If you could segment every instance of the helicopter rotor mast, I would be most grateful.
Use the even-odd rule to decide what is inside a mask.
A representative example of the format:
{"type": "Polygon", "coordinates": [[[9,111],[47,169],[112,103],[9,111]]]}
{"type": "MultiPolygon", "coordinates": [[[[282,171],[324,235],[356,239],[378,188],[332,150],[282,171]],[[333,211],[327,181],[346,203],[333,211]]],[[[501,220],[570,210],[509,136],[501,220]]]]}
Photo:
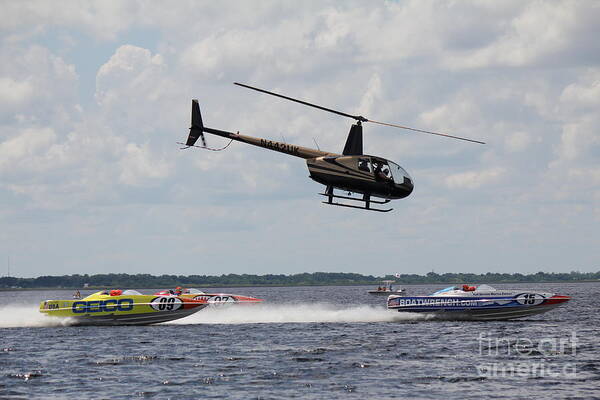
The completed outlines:
{"type": "Polygon", "coordinates": [[[290,101],[295,102],[318,109],[354,119],[358,121],[357,125],[361,125],[361,122],[371,122],[376,124],[408,130],[416,132],[424,133],[461,140],[479,144],[485,144],[485,142],[467,138],[451,135],[444,133],[423,130],[400,125],[382,122],[368,119],[360,115],[353,115],[336,110],[328,108],[304,101],[269,91],[248,85],[236,82],[233,84],[243,87],[260,92],[282,98],[290,101]]]}

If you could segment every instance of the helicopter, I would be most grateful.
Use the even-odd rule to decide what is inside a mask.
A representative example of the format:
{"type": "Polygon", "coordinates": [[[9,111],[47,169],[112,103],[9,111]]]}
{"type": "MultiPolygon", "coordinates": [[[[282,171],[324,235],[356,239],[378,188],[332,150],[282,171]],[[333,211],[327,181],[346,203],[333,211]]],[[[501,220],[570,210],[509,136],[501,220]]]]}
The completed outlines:
{"type": "Polygon", "coordinates": [[[371,120],[359,115],[353,115],[234,81],[236,85],[356,120],[351,127],[341,154],[270,140],[212,128],[204,126],[197,98],[192,100],[191,125],[186,143],[177,143],[183,145],[182,149],[194,147],[215,151],[221,151],[228,147],[233,141],[237,141],[305,159],[312,180],[325,185],[324,193],[318,193],[328,199],[322,203],[329,205],[347,207],[380,212],[390,212],[393,208],[379,208],[373,204],[380,205],[387,204],[392,200],[405,198],[413,192],[414,182],[412,178],[400,165],[383,157],[363,154],[362,123],[369,122],[392,127],[451,138],[481,144],[486,144],[480,141],[438,132],[427,131],[404,126],[371,120]],[[230,139],[229,143],[224,148],[216,149],[207,146],[204,132],[230,139]],[[342,203],[333,199],[341,199],[359,203],[361,205],[342,203]],[[334,189],[343,191],[345,195],[335,194],[334,189]],[[197,139],[201,139],[202,146],[196,146],[197,139]],[[351,197],[357,193],[360,197],[351,197]]]}

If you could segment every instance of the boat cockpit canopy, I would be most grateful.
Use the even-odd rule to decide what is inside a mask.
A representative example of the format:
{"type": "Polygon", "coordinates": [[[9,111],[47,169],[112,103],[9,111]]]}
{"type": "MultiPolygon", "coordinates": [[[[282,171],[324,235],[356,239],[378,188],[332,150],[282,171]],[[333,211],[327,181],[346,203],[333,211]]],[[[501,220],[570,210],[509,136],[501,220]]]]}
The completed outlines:
{"type": "Polygon", "coordinates": [[[143,294],[135,290],[130,289],[128,290],[123,291],[122,295],[141,295],[143,294]]]}
{"type": "Polygon", "coordinates": [[[458,287],[454,286],[452,286],[439,290],[432,294],[433,296],[438,295],[452,291],[457,290],[458,290],[458,287]]]}
{"type": "Polygon", "coordinates": [[[491,286],[486,284],[482,284],[482,285],[477,286],[476,290],[479,291],[496,291],[497,289],[491,286]]]}
{"type": "Polygon", "coordinates": [[[131,295],[141,295],[143,294],[135,290],[130,289],[125,291],[118,289],[113,289],[109,290],[103,290],[93,294],[87,297],[100,295],[103,296],[112,296],[131,295]]]}
{"type": "Polygon", "coordinates": [[[183,291],[184,294],[204,294],[206,293],[198,289],[192,288],[188,288],[183,291]]]}

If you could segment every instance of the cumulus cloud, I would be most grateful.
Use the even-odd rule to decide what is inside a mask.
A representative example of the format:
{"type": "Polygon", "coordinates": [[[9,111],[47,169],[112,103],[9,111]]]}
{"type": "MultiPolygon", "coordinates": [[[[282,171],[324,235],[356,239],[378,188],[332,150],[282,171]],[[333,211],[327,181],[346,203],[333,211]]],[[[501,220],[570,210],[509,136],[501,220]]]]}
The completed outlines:
{"type": "Polygon", "coordinates": [[[10,117],[18,113],[26,114],[40,121],[46,121],[50,116],[57,121],[65,118],[62,114],[76,102],[76,93],[78,77],[74,66],[42,46],[32,45],[23,48],[13,45],[0,47],[0,58],[11,62],[5,62],[0,65],[0,116],[10,117]]]}
{"type": "Polygon", "coordinates": [[[139,98],[157,100],[162,79],[161,74],[165,68],[164,60],[160,54],[152,55],[149,50],[131,45],[125,45],[119,47],[111,58],[99,69],[96,80],[96,99],[101,106],[109,107],[122,105],[123,99],[132,100],[139,98]]]}
{"type": "MultiPolygon", "coordinates": [[[[160,55],[151,56],[150,51],[132,46],[123,46],[98,70],[99,89],[96,96],[108,119],[84,109],[77,102],[78,77],[74,67],[42,46],[34,45],[25,47],[7,46],[0,51],[3,57],[10,57],[13,62],[0,66],[0,86],[3,90],[0,98],[5,113],[0,125],[0,173],[4,178],[0,188],[21,196],[32,206],[48,209],[67,209],[92,201],[104,202],[109,197],[102,194],[103,190],[117,195],[129,186],[142,187],[164,178],[170,170],[169,164],[147,145],[147,139],[142,136],[140,144],[136,143],[136,137],[115,129],[120,126],[111,122],[113,110],[135,109],[122,97],[135,101],[137,97],[156,102],[149,90],[164,66],[160,55]],[[5,114],[12,109],[16,114],[5,114]],[[115,185],[123,185],[121,189],[115,185]]],[[[140,128],[135,130],[149,132],[152,110],[145,111],[142,107],[143,117],[135,121],[140,128]]]]}
{"type": "Polygon", "coordinates": [[[509,152],[520,152],[526,150],[531,144],[533,140],[530,134],[526,132],[521,131],[517,131],[509,134],[506,138],[505,144],[509,152]]]}
{"type": "MultiPolygon", "coordinates": [[[[502,22],[505,26],[498,30],[496,35],[483,45],[477,48],[455,53],[450,52],[445,59],[445,64],[452,68],[479,68],[495,66],[517,67],[535,64],[541,64],[548,61],[565,63],[569,60],[559,61],[559,55],[568,55],[574,40],[583,40],[588,41],[586,34],[577,28],[586,14],[591,13],[600,16],[600,10],[596,6],[589,7],[589,4],[569,1],[560,2],[535,2],[523,3],[513,8],[518,11],[502,22]]],[[[493,26],[492,14],[488,14],[489,21],[493,26]]]]}
{"type": "Polygon", "coordinates": [[[119,178],[121,182],[130,185],[138,185],[146,180],[156,178],[163,178],[168,175],[169,165],[163,160],[157,160],[157,156],[150,152],[148,146],[139,146],[130,142],[125,148],[125,155],[120,159],[121,167],[121,173],[119,178]]]}
{"type": "Polygon", "coordinates": [[[587,155],[595,155],[598,145],[600,145],[600,136],[597,130],[598,120],[592,120],[587,119],[574,123],[564,125],[558,150],[559,160],[571,161],[583,158],[587,155]]]}
{"type": "Polygon", "coordinates": [[[498,182],[507,172],[505,168],[500,167],[479,171],[469,171],[451,175],[446,178],[445,181],[446,185],[450,188],[460,188],[475,189],[480,187],[498,182]]]}
{"type": "Polygon", "coordinates": [[[0,173],[6,174],[17,171],[27,170],[37,172],[41,172],[45,166],[42,160],[50,147],[56,140],[56,135],[52,128],[47,127],[27,128],[17,136],[0,143],[0,173]]]}
{"type": "Polygon", "coordinates": [[[74,0],[67,0],[58,7],[54,4],[41,0],[33,0],[21,2],[8,2],[3,5],[3,17],[0,30],[7,32],[12,32],[24,26],[45,28],[54,26],[67,27],[81,30],[98,38],[104,40],[114,39],[118,33],[131,25],[132,21],[131,17],[137,14],[140,7],[136,2],[102,1],[81,2],[74,0]]]}
{"type": "Polygon", "coordinates": [[[562,90],[556,110],[562,124],[560,140],[555,146],[555,152],[557,156],[550,164],[551,169],[561,170],[568,170],[569,166],[574,167],[580,167],[584,165],[597,164],[597,156],[600,149],[600,117],[597,111],[600,106],[600,69],[594,69],[577,78],[576,82],[570,83],[562,90]]]}
{"type": "Polygon", "coordinates": [[[576,82],[571,83],[564,88],[560,96],[560,101],[563,107],[569,109],[567,110],[588,113],[593,113],[600,108],[600,68],[594,68],[587,71],[578,78],[576,82]]]}
{"type": "Polygon", "coordinates": [[[27,81],[18,81],[14,80],[9,77],[0,77],[0,103],[6,106],[18,106],[24,103],[33,95],[34,91],[33,85],[27,81]]]}
{"type": "Polygon", "coordinates": [[[427,126],[431,126],[440,129],[455,129],[458,127],[463,127],[475,123],[472,120],[478,116],[478,108],[475,101],[471,99],[464,99],[456,98],[451,103],[441,105],[432,110],[421,113],[420,118],[427,126]]]}
{"type": "Polygon", "coordinates": [[[374,73],[368,81],[367,88],[365,92],[362,97],[358,110],[359,113],[363,113],[367,115],[371,115],[375,110],[374,110],[381,101],[382,87],[382,81],[380,76],[378,73],[374,73]]]}

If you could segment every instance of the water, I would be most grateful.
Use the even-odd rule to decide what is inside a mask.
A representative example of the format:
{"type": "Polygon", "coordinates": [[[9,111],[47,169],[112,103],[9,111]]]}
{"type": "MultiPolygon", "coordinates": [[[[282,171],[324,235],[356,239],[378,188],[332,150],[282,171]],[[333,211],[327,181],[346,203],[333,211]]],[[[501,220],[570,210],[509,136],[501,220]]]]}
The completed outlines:
{"type": "MultiPolygon", "coordinates": [[[[597,316],[599,283],[569,284],[494,285],[498,287],[534,287],[573,296],[573,300],[565,306],[541,315],[522,320],[485,322],[441,321],[424,316],[386,311],[385,298],[366,294],[367,287],[237,288],[219,288],[220,291],[264,298],[266,302],[260,305],[207,309],[184,319],[165,324],[139,327],[76,327],[46,317],[37,311],[39,301],[54,298],[69,298],[72,291],[36,291],[0,292],[0,398],[24,398],[66,399],[79,398],[110,399],[136,398],[185,399],[227,398],[234,399],[266,399],[299,398],[305,399],[424,398],[592,398],[600,396],[600,351],[597,337],[600,330],[597,316]]],[[[429,294],[442,285],[416,285],[407,287],[410,294],[429,294]]],[[[156,290],[141,290],[150,294],[156,290]]]]}

